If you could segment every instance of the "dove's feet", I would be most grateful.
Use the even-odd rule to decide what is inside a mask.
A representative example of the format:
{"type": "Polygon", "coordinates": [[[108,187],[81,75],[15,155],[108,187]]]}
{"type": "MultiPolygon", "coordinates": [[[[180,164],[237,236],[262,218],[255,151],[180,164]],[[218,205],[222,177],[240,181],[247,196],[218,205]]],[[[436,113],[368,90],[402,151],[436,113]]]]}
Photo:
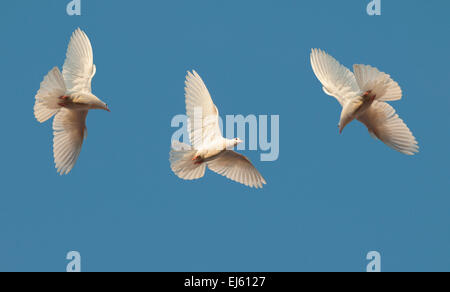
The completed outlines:
{"type": "Polygon", "coordinates": [[[375,100],[376,96],[376,94],[372,94],[372,90],[370,90],[365,92],[364,91],[363,97],[367,99],[368,98],[371,103],[375,100]]]}
{"type": "Polygon", "coordinates": [[[62,101],[57,104],[62,107],[66,107],[69,97],[70,96],[65,95],[58,98],[62,101]]]}
{"type": "Polygon", "coordinates": [[[192,162],[193,160],[195,165],[199,165],[203,163],[205,161],[199,156],[195,156],[192,160],[192,162]]]}

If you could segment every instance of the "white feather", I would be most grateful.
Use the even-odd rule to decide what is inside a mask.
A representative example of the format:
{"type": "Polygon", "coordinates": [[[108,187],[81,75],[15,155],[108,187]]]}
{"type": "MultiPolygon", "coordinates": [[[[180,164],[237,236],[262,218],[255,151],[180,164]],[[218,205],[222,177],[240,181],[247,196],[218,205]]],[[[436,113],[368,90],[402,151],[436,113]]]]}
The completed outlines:
{"type": "Polygon", "coordinates": [[[73,168],[79,156],[86,133],[86,128],[85,123],[88,111],[78,111],[65,109],[61,109],[59,113],[55,117],[53,122],[54,138],[54,159],[57,170],[61,175],[69,173],[73,168]]]}
{"type": "Polygon", "coordinates": [[[76,92],[91,93],[91,82],[96,72],[96,68],[93,62],[93,52],[90,40],[82,30],[78,28],[73,34],[67,50],[65,62],[63,66],[63,75],[67,88],[69,92],[76,92]]]}
{"type": "Polygon", "coordinates": [[[201,147],[202,145],[210,143],[222,137],[218,119],[219,114],[217,108],[213,102],[209,92],[200,76],[194,70],[193,73],[189,72],[186,77],[185,97],[186,99],[186,111],[189,121],[190,140],[193,146],[197,148],[201,147]]]}
{"type": "Polygon", "coordinates": [[[34,115],[38,121],[42,123],[46,121],[55,115],[59,111],[60,107],[58,104],[59,98],[65,94],[66,90],[63,78],[59,70],[56,66],[47,74],[42,82],[39,90],[35,97],[34,115]]]}
{"type": "Polygon", "coordinates": [[[384,102],[379,102],[375,101],[369,109],[359,119],[362,123],[366,125],[370,134],[383,142],[390,147],[402,153],[409,155],[413,155],[419,151],[418,143],[412,133],[407,126],[390,105],[384,102]]]}
{"type": "Polygon", "coordinates": [[[221,154],[218,158],[211,161],[207,163],[208,167],[213,171],[230,179],[250,187],[258,188],[262,188],[264,184],[266,184],[265,180],[252,164],[248,158],[231,150],[227,150],[221,154]]]}
{"type": "Polygon", "coordinates": [[[394,101],[402,99],[402,91],[400,87],[397,82],[393,81],[389,75],[369,65],[354,65],[354,69],[355,75],[358,85],[362,92],[371,91],[376,95],[376,100],[381,101],[394,101]]]}
{"type": "Polygon", "coordinates": [[[346,103],[348,99],[354,98],[360,91],[354,75],[350,70],[340,64],[336,59],[319,49],[313,49],[311,55],[311,65],[316,76],[322,84],[325,93],[336,98],[342,106],[346,103]]]}

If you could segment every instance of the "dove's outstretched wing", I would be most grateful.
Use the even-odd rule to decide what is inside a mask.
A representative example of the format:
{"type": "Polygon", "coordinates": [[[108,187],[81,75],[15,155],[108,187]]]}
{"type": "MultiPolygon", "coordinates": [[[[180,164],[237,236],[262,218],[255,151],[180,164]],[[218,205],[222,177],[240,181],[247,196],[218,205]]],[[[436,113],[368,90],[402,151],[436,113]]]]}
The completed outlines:
{"type": "Polygon", "coordinates": [[[262,188],[266,181],[258,171],[252,164],[249,159],[242,155],[230,150],[226,150],[225,152],[216,159],[207,163],[208,167],[213,171],[230,179],[250,187],[262,188]]]}
{"type": "Polygon", "coordinates": [[[208,144],[217,139],[221,138],[222,134],[220,129],[218,117],[219,113],[217,108],[213,102],[209,92],[200,76],[194,70],[192,73],[188,71],[185,84],[186,110],[189,121],[190,142],[195,149],[199,148],[203,145],[208,144]]]}
{"type": "Polygon", "coordinates": [[[371,135],[379,139],[390,147],[402,153],[409,155],[413,155],[418,152],[419,148],[418,143],[412,133],[403,121],[396,113],[393,107],[384,102],[379,102],[375,101],[372,105],[362,116],[358,118],[359,121],[366,125],[371,135]]]}
{"type": "Polygon", "coordinates": [[[84,139],[87,133],[85,124],[88,111],[80,111],[70,110],[63,108],[59,112],[55,117],[53,122],[54,138],[54,159],[57,170],[61,175],[69,173],[75,165],[81,150],[84,139]]]}
{"type": "Polygon", "coordinates": [[[339,63],[336,59],[319,49],[313,49],[310,57],[313,70],[316,76],[322,84],[325,93],[336,98],[343,107],[347,99],[355,97],[360,93],[360,91],[354,75],[349,69],[339,63]]]}
{"type": "Polygon", "coordinates": [[[369,65],[354,65],[354,74],[359,87],[362,92],[370,91],[376,95],[375,100],[382,101],[391,101],[400,100],[402,97],[402,91],[398,83],[391,79],[390,75],[380,71],[376,68],[369,65]]]}
{"type": "Polygon", "coordinates": [[[97,69],[93,63],[93,50],[89,39],[85,33],[78,28],[73,34],[67,50],[66,59],[63,68],[63,75],[67,88],[69,92],[78,92],[91,93],[91,83],[97,69]]]}

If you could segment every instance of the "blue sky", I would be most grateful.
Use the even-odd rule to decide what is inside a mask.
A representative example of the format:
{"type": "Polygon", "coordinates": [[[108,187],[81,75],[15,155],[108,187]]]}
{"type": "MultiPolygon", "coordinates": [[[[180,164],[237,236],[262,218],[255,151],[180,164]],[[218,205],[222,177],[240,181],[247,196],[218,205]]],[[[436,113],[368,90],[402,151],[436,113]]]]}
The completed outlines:
{"type": "Polygon", "coordinates": [[[365,271],[367,252],[374,250],[381,252],[383,271],[450,271],[450,184],[449,175],[450,123],[449,72],[450,28],[448,1],[382,1],[382,17],[369,17],[366,12],[367,1],[265,1],[211,0],[173,1],[83,1],[82,17],[68,17],[65,12],[68,1],[43,0],[39,1],[8,1],[2,4],[0,23],[0,76],[3,102],[0,108],[0,122],[2,133],[0,175],[0,271],[65,271],[67,251],[80,251],[83,271],[365,271]],[[200,181],[186,182],[179,179],[169,169],[168,156],[171,136],[175,130],[169,126],[173,115],[184,113],[184,76],[189,69],[196,69],[205,81],[221,114],[280,114],[280,158],[274,162],[259,162],[259,152],[246,152],[269,183],[263,190],[252,190],[210,172],[200,181]],[[348,67],[355,63],[371,64],[392,75],[404,91],[403,100],[391,103],[419,140],[421,151],[416,157],[405,156],[372,139],[362,124],[351,123],[340,136],[337,127],[340,111],[338,103],[323,93],[309,63],[309,54],[312,47],[324,49],[348,67]],[[62,66],[70,35],[78,26],[85,30],[93,44],[97,74],[93,82],[94,93],[108,103],[113,113],[93,110],[88,117],[89,135],[75,169],[69,176],[59,177],[53,166],[51,121],[40,125],[33,116],[34,97],[45,74],[54,66],[62,66]]]}

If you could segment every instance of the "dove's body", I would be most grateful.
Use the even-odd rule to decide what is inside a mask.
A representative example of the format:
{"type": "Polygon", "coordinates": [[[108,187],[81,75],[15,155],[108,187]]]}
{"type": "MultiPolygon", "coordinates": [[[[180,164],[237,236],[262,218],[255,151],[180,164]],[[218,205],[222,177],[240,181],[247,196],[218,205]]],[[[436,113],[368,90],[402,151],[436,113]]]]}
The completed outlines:
{"type": "Polygon", "coordinates": [[[402,153],[409,155],[413,155],[418,152],[419,147],[415,138],[409,129],[403,121],[395,112],[395,110],[386,102],[398,100],[402,98],[402,91],[400,87],[388,74],[384,73],[373,67],[366,65],[354,65],[354,74],[332,57],[321,50],[313,49],[311,55],[311,65],[316,76],[322,84],[325,93],[336,98],[343,107],[339,124],[339,130],[341,133],[347,124],[356,119],[366,125],[371,136],[380,140],[390,147],[402,153]]]}
{"type": "Polygon", "coordinates": [[[53,68],[45,77],[36,96],[36,100],[34,109],[34,113],[37,120],[42,123],[55,116],[53,123],[54,135],[54,158],[57,171],[61,174],[66,174],[70,172],[74,166],[80,153],[87,132],[86,127],[86,118],[89,110],[94,109],[100,109],[109,111],[107,105],[94,95],[91,91],[91,83],[96,71],[96,67],[93,63],[93,54],[91,44],[86,34],[78,28],[73,34],[67,50],[67,56],[64,64],[62,74],[57,67],[53,68]]]}
{"type": "Polygon", "coordinates": [[[215,160],[220,158],[226,151],[227,150],[217,150],[213,151],[208,151],[206,155],[204,156],[199,156],[202,157],[202,161],[206,163],[209,162],[211,162],[215,160]]]}
{"type": "Polygon", "coordinates": [[[87,93],[73,93],[71,94],[69,93],[64,96],[59,98],[62,100],[59,103],[60,106],[68,109],[75,110],[85,110],[98,109],[109,110],[105,108],[105,104],[98,98],[95,95],[87,93]]]}
{"type": "Polygon", "coordinates": [[[189,120],[190,139],[192,146],[187,145],[176,141],[172,141],[172,149],[170,152],[170,161],[173,172],[179,177],[186,180],[191,180],[198,179],[204,176],[207,167],[215,172],[233,180],[251,187],[260,188],[267,182],[246,157],[231,150],[235,146],[242,142],[240,139],[225,139],[222,135],[219,125],[217,106],[215,106],[207,89],[199,75],[194,71],[192,75],[189,71],[186,82],[186,109],[189,120]]]}
{"type": "Polygon", "coordinates": [[[196,157],[201,158],[202,161],[207,162],[212,161],[217,158],[227,150],[227,148],[231,148],[237,145],[236,141],[228,139],[223,138],[204,145],[197,150],[195,154],[196,157]]]}
{"type": "Polygon", "coordinates": [[[359,118],[361,116],[368,110],[373,103],[374,99],[367,96],[361,95],[351,99],[347,100],[343,107],[341,114],[340,121],[338,126],[341,133],[346,126],[352,121],[359,118]]]}

